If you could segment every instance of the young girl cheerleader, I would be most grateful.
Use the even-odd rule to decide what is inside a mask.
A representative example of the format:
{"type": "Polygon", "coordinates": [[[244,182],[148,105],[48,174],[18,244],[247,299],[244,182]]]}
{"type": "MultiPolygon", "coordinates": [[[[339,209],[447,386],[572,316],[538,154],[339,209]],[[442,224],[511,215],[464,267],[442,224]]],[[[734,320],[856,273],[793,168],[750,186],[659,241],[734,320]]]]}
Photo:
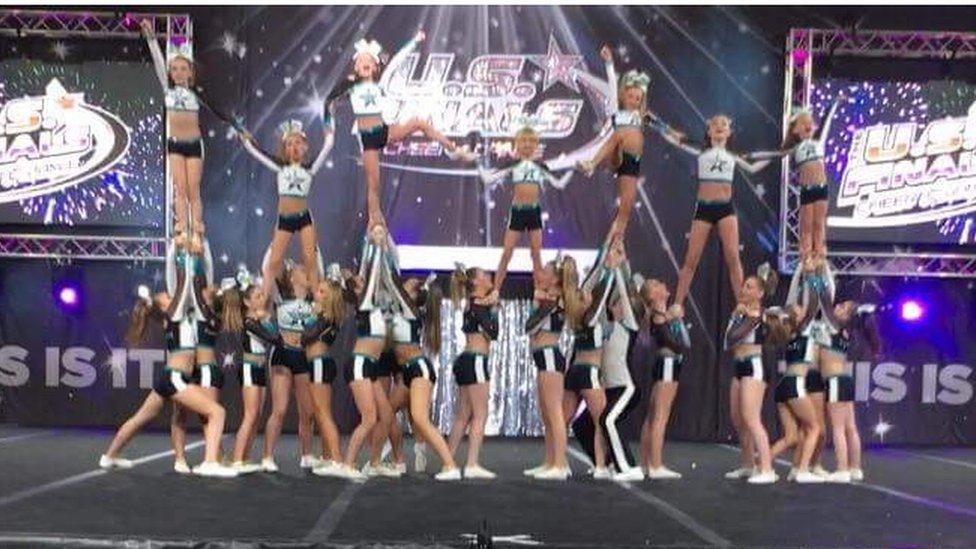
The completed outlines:
{"type": "Polygon", "coordinates": [[[301,241],[302,259],[311,288],[317,287],[319,278],[318,250],[315,226],[308,208],[308,198],[315,174],[320,170],[334,143],[334,121],[327,103],[323,115],[324,137],[323,146],[311,164],[307,164],[308,142],[302,123],[296,120],[289,120],[279,125],[279,140],[277,152],[273,158],[259,148],[253,136],[248,131],[242,131],[240,135],[244,148],[263,165],[276,174],[279,199],[277,226],[262,267],[262,274],[265,292],[269,294],[273,290],[272,283],[279,275],[285,253],[293,235],[297,232],[301,241]]]}
{"type": "Polygon", "coordinates": [[[383,66],[381,62],[382,46],[374,40],[360,39],[354,46],[352,73],[349,79],[330,93],[328,101],[336,99],[348,93],[355,118],[355,125],[362,151],[362,158],[367,190],[368,229],[377,223],[386,225],[381,209],[380,184],[380,152],[389,144],[395,144],[418,132],[428,139],[432,139],[440,144],[449,158],[472,161],[477,157],[465,147],[460,147],[448,139],[427,120],[414,117],[405,122],[388,124],[384,120],[383,115],[385,95],[384,88],[380,85],[385,67],[396,67],[426,38],[423,30],[419,32],[383,66]]]}
{"type": "Polygon", "coordinates": [[[329,269],[326,279],[319,282],[313,292],[312,315],[306,319],[304,332],[301,340],[310,369],[310,386],[314,420],[322,440],[322,460],[311,472],[321,476],[342,476],[338,469],[342,461],[339,432],[332,414],[333,383],[337,376],[336,362],[329,352],[335,341],[339,329],[346,314],[343,281],[337,265],[333,264],[329,269]]]}
{"type": "Polygon", "coordinates": [[[687,143],[683,134],[664,125],[660,131],[667,141],[682,151],[697,156],[697,200],[688,240],[688,246],[675,293],[675,303],[682,304],[689,290],[705,246],[713,228],[717,228],[733,291],[737,293],[742,288],[743,272],[739,251],[739,226],[732,200],[734,176],[736,167],[750,173],[756,173],[770,163],[769,159],[751,163],[727,149],[732,137],[732,126],[730,118],[724,115],[715,115],[707,121],[705,143],[701,148],[687,143]]]}
{"type": "Polygon", "coordinates": [[[640,440],[641,462],[646,467],[648,479],[679,479],[682,475],[665,467],[663,460],[663,450],[666,429],[678,388],[681,369],[684,361],[684,354],[690,347],[690,339],[683,317],[683,306],[676,304],[669,308],[667,304],[670,294],[666,285],[658,279],[650,279],[643,283],[640,292],[645,308],[649,311],[651,336],[655,344],[655,360],[652,372],[651,398],[642,427],[640,440]]]}
{"type": "Polygon", "coordinates": [[[503,241],[503,250],[495,276],[495,291],[500,291],[515,247],[523,233],[528,234],[533,265],[533,275],[538,276],[542,267],[541,257],[543,224],[541,203],[542,185],[545,181],[559,189],[565,188],[572,173],[568,171],[560,178],[556,178],[544,162],[535,162],[539,144],[539,136],[529,121],[524,121],[515,136],[515,161],[508,166],[489,173],[479,166],[479,175],[487,186],[504,177],[511,176],[513,194],[507,227],[503,241]]]}
{"type": "Polygon", "coordinates": [[[463,473],[465,479],[494,479],[496,475],[480,465],[479,458],[487,419],[490,382],[489,354],[490,342],[498,337],[498,320],[491,307],[495,304],[492,294],[494,288],[491,274],[479,268],[466,268],[459,263],[451,277],[451,296],[455,307],[461,307],[463,311],[462,330],[466,337],[464,351],[454,360],[453,371],[459,392],[459,404],[449,438],[449,447],[451,454],[455,453],[466,430],[468,431],[468,447],[466,464],[463,473]]]}
{"type": "Polygon", "coordinates": [[[609,231],[608,240],[615,241],[624,237],[636,197],[641,157],[644,146],[644,130],[645,119],[648,114],[646,109],[647,95],[650,79],[645,73],[632,70],[624,74],[618,82],[611,49],[607,44],[599,50],[606,67],[608,83],[610,87],[609,96],[616,103],[617,109],[611,120],[613,131],[610,137],[591,160],[578,163],[579,170],[590,176],[596,167],[609,159],[617,177],[618,209],[609,231]]]}
{"type": "Polygon", "coordinates": [[[566,361],[559,344],[564,329],[566,309],[578,310],[579,293],[576,288],[578,280],[575,261],[570,258],[560,258],[547,264],[536,279],[534,292],[533,309],[524,329],[529,336],[533,362],[537,370],[537,383],[540,412],[544,427],[545,455],[542,465],[524,471],[525,475],[545,479],[552,477],[564,478],[568,476],[569,466],[566,459],[567,435],[562,406],[565,378],[566,361]]]}
{"type": "MultiPolygon", "coordinates": [[[[167,400],[171,400],[204,417],[205,456],[203,463],[192,470],[196,475],[214,477],[234,477],[237,472],[219,463],[219,445],[225,418],[225,410],[198,386],[189,384],[193,366],[196,342],[195,320],[186,312],[184,295],[188,284],[185,268],[177,271],[176,291],[172,294],[158,293],[153,297],[145,286],[139,288],[139,299],[133,309],[126,339],[130,346],[136,346],[143,340],[149,321],[159,321],[163,326],[166,341],[167,357],[166,366],[157,378],[152,390],[136,413],[120,427],[106,452],[100,457],[99,466],[104,469],[133,467],[133,462],[119,456],[123,449],[139,431],[162,411],[167,400]]],[[[192,263],[199,260],[183,250],[182,236],[173,243],[179,250],[176,255],[177,261],[192,263]]]]}
{"type": "Polygon", "coordinates": [[[276,317],[283,344],[275,347],[271,355],[271,368],[270,387],[272,408],[265,427],[264,455],[262,466],[265,472],[273,473],[279,471],[273,455],[288,407],[293,385],[298,414],[298,435],[301,455],[300,467],[309,469],[317,465],[311,453],[311,429],[313,410],[310,390],[309,367],[301,341],[306,322],[312,313],[312,306],[307,300],[309,288],[306,270],[295,266],[289,260],[276,282],[282,302],[278,304],[276,317]]]}
{"type": "Polygon", "coordinates": [[[774,292],[777,284],[777,274],[765,263],[757,274],[746,278],[739,294],[739,303],[730,319],[725,335],[725,349],[732,351],[734,374],[730,388],[730,403],[732,420],[740,439],[741,451],[741,467],[724,475],[729,479],[748,478],[748,482],[754,484],[768,484],[776,482],[778,478],[772,466],[768,436],[761,419],[763,397],[770,378],[770,370],[763,365],[762,351],[765,335],[763,320],[763,300],[774,292]],[[758,469],[754,469],[754,452],[758,453],[758,469]]]}
{"type": "MultiPolygon", "coordinates": [[[[398,311],[392,319],[393,352],[401,373],[401,379],[407,390],[406,404],[415,435],[437,453],[442,462],[442,470],[433,476],[436,480],[447,481],[459,480],[462,476],[446,441],[432,422],[430,417],[431,397],[436,379],[435,369],[427,354],[436,355],[440,350],[440,311],[443,294],[439,287],[435,285],[435,278],[432,273],[425,281],[415,278],[409,278],[401,282],[404,292],[413,306],[415,319],[411,320],[398,311]]],[[[393,409],[399,408],[398,402],[393,409]]]]}

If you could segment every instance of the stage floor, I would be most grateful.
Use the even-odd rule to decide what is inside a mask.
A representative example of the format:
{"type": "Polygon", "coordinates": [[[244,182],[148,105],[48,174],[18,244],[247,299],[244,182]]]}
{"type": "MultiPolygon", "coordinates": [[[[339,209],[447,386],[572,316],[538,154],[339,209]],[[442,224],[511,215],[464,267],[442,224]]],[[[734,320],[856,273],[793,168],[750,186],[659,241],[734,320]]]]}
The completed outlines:
{"type": "MultiPolygon", "coordinates": [[[[187,546],[192,541],[227,542],[235,540],[260,546],[353,545],[465,546],[485,520],[497,546],[620,547],[710,547],[912,546],[972,548],[976,543],[976,449],[886,449],[866,453],[867,482],[859,485],[802,486],[781,482],[771,487],[755,487],[721,478],[738,458],[733,448],[717,444],[671,443],[667,450],[670,465],[685,475],[684,480],[625,484],[579,478],[561,484],[526,480],[520,472],[535,463],[541,452],[540,440],[488,440],[482,461],[501,475],[498,481],[439,483],[412,473],[402,480],[371,480],[361,485],[305,474],[297,467],[295,436],[284,436],[277,455],[281,474],[257,474],[233,480],[190,479],[173,473],[168,435],[157,433],[139,435],[127,453],[139,463],[130,471],[102,472],[95,464],[111,435],[108,431],[23,429],[0,424],[0,546],[77,545],[117,545],[129,539],[187,546]]],[[[191,463],[202,458],[199,438],[192,438],[191,463]]],[[[575,455],[570,462],[581,477],[586,468],[575,455]]]]}

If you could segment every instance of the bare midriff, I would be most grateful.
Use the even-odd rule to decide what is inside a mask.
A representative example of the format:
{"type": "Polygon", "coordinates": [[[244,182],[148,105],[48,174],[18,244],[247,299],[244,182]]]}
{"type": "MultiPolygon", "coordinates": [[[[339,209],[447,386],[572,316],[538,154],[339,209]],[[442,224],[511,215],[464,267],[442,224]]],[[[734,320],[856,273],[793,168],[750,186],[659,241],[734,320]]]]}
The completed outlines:
{"type": "Polygon", "coordinates": [[[171,111],[167,111],[168,137],[180,141],[190,141],[200,139],[201,135],[199,123],[199,117],[197,111],[171,111]]]}

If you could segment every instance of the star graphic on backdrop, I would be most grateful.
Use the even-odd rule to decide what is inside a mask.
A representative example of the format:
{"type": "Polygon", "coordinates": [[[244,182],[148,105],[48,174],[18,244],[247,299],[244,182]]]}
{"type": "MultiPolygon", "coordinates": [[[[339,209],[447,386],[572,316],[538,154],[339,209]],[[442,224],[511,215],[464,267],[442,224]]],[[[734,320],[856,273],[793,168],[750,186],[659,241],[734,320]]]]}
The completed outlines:
{"type": "Polygon", "coordinates": [[[535,55],[529,56],[529,60],[544,70],[545,74],[542,92],[546,91],[557,82],[560,82],[575,92],[580,93],[573,72],[578,67],[582,67],[582,55],[564,55],[554,36],[550,35],[547,54],[543,55],[535,55]]]}
{"type": "Polygon", "coordinates": [[[884,420],[883,416],[879,415],[878,423],[874,425],[873,430],[874,434],[880,438],[882,443],[884,442],[884,438],[887,433],[892,429],[893,425],[884,420]]]}
{"type": "Polygon", "coordinates": [[[51,52],[60,59],[64,60],[70,52],[70,48],[62,41],[57,41],[52,44],[51,48],[51,52]]]}

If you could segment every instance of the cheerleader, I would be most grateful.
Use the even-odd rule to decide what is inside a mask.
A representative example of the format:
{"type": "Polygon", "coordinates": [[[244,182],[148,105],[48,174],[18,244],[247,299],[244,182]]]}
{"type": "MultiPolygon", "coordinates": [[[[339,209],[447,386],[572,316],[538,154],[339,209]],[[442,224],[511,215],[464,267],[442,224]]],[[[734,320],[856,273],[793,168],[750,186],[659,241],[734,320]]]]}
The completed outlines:
{"type": "Polygon", "coordinates": [[[374,40],[360,39],[354,46],[352,73],[349,79],[330,93],[328,101],[334,100],[348,93],[355,118],[355,128],[362,149],[362,159],[367,189],[368,229],[377,224],[385,224],[380,201],[380,153],[387,145],[397,143],[418,132],[428,139],[432,139],[440,144],[449,158],[470,162],[477,158],[467,147],[460,147],[448,139],[427,120],[419,118],[412,118],[402,123],[386,124],[383,117],[385,95],[383,83],[384,71],[387,67],[397,67],[425,38],[424,31],[418,31],[416,35],[390,59],[386,66],[381,67],[382,46],[374,40]]]}
{"type": "Polygon", "coordinates": [[[737,293],[743,286],[743,270],[739,253],[739,227],[732,199],[735,168],[739,168],[749,173],[756,173],[771,162],[767,159],[751,163],[727,149],[732,137],[732,126],[730,118],[724,115],[715,115],[706,122],[706,137],[704,146],[698,147],[687,143],[684,134],[673,129],[666,125],[662,125],[660,131],[665,140],[682,151],[697,156],[697,193],[696,206],[688,239],[688,246],[675,291],[675,303],[682,305],[689,290],[705,246],[713,228],[717,229],[729,275],[733,292],[737,293]]]}
{"type": "MultiPolygon", "coordinates": [[[[847,359],[850,352],[852,339],[858,334],[866,340],[873,358],[879,354],[881,346],[875,314],[875,306],[871,304],[860,304],[854,301],[848,300],[834,304],[828,301],[824,302],[826,325],[830,338],[830,345],[820,348],[820,362],[826,384],[827,409],[829,413],[833,445],[836,458],[837,469],[827,477],[827,481],[844,483],[863,481],[864,476],[861,459],[861,441],[856,422],[854,404],[854,380],[847,366],[847,359]]],[[[819,287],[821,299],[829,299],[824,286],[819,287]]]]}
{"type": "Polygon", "coordinates": [[[732,421],[739,436],[741,451],[740,467],[725,474],[726,479],[748,478],[750,484],[768,484],[776,482],[778,478],[772,466],[768,435],[761,421],[761,411],[764,394],[772,372],[763,366],[762,351],[765,335],[763,320],[763,299],[775,291],[778,278],[767,263],[759,268],[759,274],[747,277],[739,294],[739,303],[731,317],[725,333],[725,349],[732,351],[734,374],[730,388],[730,404],[732,421]],[[758,468],[754,468],[754,452],[758,454],[758,468]]]}
{"type": "Polygon", "coordinates": [[[533,362],[537,370],[537,383],[540,412],[544,428],[545,454],[543,464],[523,471],[525,475],[545,479],[552,477],[564,478],[568,476],[569,466],[566,459],[567,435],[562,406],[565,378],[566,362],[559,345],[564,326],[566,309],[578,310],[579,294],[576,290],[578,275],[574,259],[561,257],[545,266],[535,281],[533,310],[526,324],[525,331],[529,335],[533,362]]]}
{"type": "Polygon", "coordinates": [[[499,292],[505,279],[509,262],[522,234],[528,234],[533,267],[533,275],[538,276],[542,268],[541,254],[543,225],[541,199],[543,182],[547,182],[558,189],[564,189],[573,172],[567,170],[562,177],[558,178],[551,172],[545,162],[535,162],[539,144],[539,135],[529,121],[523,121],[523,125],[516,133],[514,143],[516,160],[506,167],[489,173],[479,166],[479,174],[485,185],[490,185],[494,182],[505,177],[511,177],[513,193],[509,214],[508,224],[503,241],[503,250],[494,279],[495,292],[499,292]]]}
{"type": "Polygon", "coordinates": [[[337,376],[337,365],[330,351],[346,313],[343,282],[338,264],[334,264],[329,267],[327,278],[319,282],[313,291],[312,314],[305,320],[305,328],[301,341],[310,370],[310,384],[313,418],[322,439],[322,458],[311,471],[320,476],[341,476],[338,469],[342,461],[339,432],[332,413],[333,383],[337,376]]]}
{"type": "Polygon", "coordinates": [[[334,143],[334,121],[328,103],[323,112],[324,139],[322,148],[311,164],[307,164],[308,140],[301,121],[288,120],[279,125],[279,140],[276,154],[273,158],[259,148],[254,137],[246,129],[238,134],[246,151],[268,169],[276,173],[278,196],[278,219],[276,229],[262,266],[265,293],[271,293],[272,283],[278,276],[289,244],[293,235],[297,232],[301,241],[302,259],[312,289],[317,287],[320,273],[315,225],[308,207],[308,197],[314,177],[321,168],[334,143]]]}
{"type": "Polygon", "coordinates": [[[608,235],[608,240],[615,241],[624,237],[636,197],[641,158],[644,146],[643,130],[648,113],[646,108],[647,96],[650,79],[647,74],[633,70],[626,73],[618,81],[611,49],[607,44],[600,49],[600,54],[605,63],[609,88],[609,97],[615,102],[617,109],[611,119],[613,131],[610,137],[591,160],[579,162],[578,169],[588,175],[592,175],[594,169],[609,158],[617,179],[618,209],[608,235]]]}
{"type": "Polygon", "coordinates": [[[648,479],[681,479],[681,474],[666,467],[663,461],[663,448],[665,440],[665,433],[678,388],[681,369],[684,362],[684,354],[690,347],[690,338],[683,319],[684,309],[679,303],[668,308],[667,304],[670,294],[666,285],[658,279],[650,279],[642,284],[640,294],[645,308],[649,311],[651,336],[655,344],[655,360],[652,372],[651,400],[642,426],[640,439],[641,461],[646,468],[648,479]]]}
{"type": "Polygon", "coordinates": [[[593,439],[593,477],[597,479],[608,479],[612,476],[606,466],[606,457],[603,443],[604,431],[601,420],[607,405],[607,397],[599,378],[600,365],[602,361],[604,341],[604,322],[607,318],[607,309],[612,292],[616,289],[621,296],[626,295],[627,291],[622,272],[618,268],[624,260],[622,240],[617,240],[612,244],[603,261],[591,267],[596,274],[587,277],[587,282],[582,285],[576,307],[566,309],[566,321],[574,332],[573,353],[571,362],[565,376],[563,408],[564,416],[568,422],[572,422],[580,400],[586,401],[586,409],[595,424],[593,439]]]}
{"type": "Polygon", "coordinates": [[[249,462],[248,458],[257,430],[257,422],[262,410],[268,378],[267,363],[269,349],[283,346],[284,342],[272,317],[271,312],[267,309],[268,297],[261,285],[254,282],[247,271],[239,271],[237,279],[238,287],[224,291],[226,295],[237,292],[241,294],[240,302],[244,317],[241,333],[243,350],[242,363],[238,373],[238,381],[241,388],[241,398],[243,405],[243,413],[235,439],[232,465],[241,475],[263,470],[261,465],[249,462]]]}
{"type": "Polygon", "coordinates": [[[174,192],[174,233],[179,234],[187,231],[187,216],[191,217],[193,230],[198,236],[204,233],[203,211],[200,191],[204,152],[199,116],[200,105],[206,107],[222,120],[230,122],[227,116],[215,110],[205,101],[201,89],[195,85],[195,71],[192,55],[192,46],[188,41],[181,44],[167,43],[167,58],[164,57],[154,32],[152,20],[145,19],[140,22],[142,33],[147,41],[157,77],[164,91],[166,114],[166,148],[169,172],[172,177],[174,192]]]}
{"type": "MultiPolygon", "coordinates": [[[[106,452],[100,457],[99,466],[104,469],[120,468],[125,469],[133,467],[133,461],[120,457],[123,449],[140,430],[160,413],[168,399],[204,417],[205,456],[203,463],[192,470],[194,474],[211,477],[234,477],[238,472],[219,463],[219,445],[225,418],[225,410],[198,386],[189,383],[193,368],[196,342],[195,320],[188,313],[186,296],[189,283],[186,274],[187,268],[178,270],[174,294],[158,293],[153,296],[145,286],[139,288],[139,299],[133,309],[126,338],[129,346],[138,346],[143,339],[149,322],[158,320],[163,326],[166,341],[167,357],[166,366],[157,377],[152,390],[136,413],[120,427],[106,452]]],[[[174,241],[176,261],[190,267],[199,259],[184,252],[181,237],[174,241]]]]}
{"type": "MultiPolygon", "coordinates": [[[[432,391],[437,380],[434,365],[427,356],[440,353],[440,312],[443,295],[441,289],[434,284],[436,277],[432,272],[426,280],[408,278],[400,283],[413,308],[414,319],[408,319],[401,311],[394,315],[392,320],[393,352],[400,373],[397,377],[397,388],[406,388],[406,399],[396,397],[397,403],[404,401],[414,432],[420,441],[429,446],[437,453],[442,462],[442,469],[433,478],[442,481],[461,480],[461,470],[457,466],[446,441],[431,421],[430,412],[432,391]]],[[[401,407],[395,404],[394,409],[401,407]]]]}
{"type": "Polygon", "coordinates": [[[494,479],[497,475],[481,466],[479,460],[487,418],[490,383],[489,366],[489,344],[498,337],[498,319],[491,306],[496,305],[491,274],[479,268],[466,268],[458,264],[451,278],[451,295],[454,306],[463,309],[462,331],[466,337],[464,351],[454,360],[453,371],[459,393],[459,405],[448,441],[451,454],[455,453],[466,430],[468,434],[467,458],[463,473],[465,479],[494,479]]]}
{"type": "Polygon", "coordinates": [[[277,307],[276,317],[283,344],[274,348],[271,354],[271,365],[270,388],[272,409],[265,426],[264,454],[262,462],[263,471],[274,474],[279,470],[273,455],[288,408],[293,385],[298,413],[298,434],[300,449],[300,468],[311,469],[317,464],[311,452],[311,428],[313,412],[310,389],[309,366],[301,341],[306,322],[312,313],[312,306],[307,300],[309,288],[306,270],[287,262],[276,283],[282,301],[277,307]]]}

